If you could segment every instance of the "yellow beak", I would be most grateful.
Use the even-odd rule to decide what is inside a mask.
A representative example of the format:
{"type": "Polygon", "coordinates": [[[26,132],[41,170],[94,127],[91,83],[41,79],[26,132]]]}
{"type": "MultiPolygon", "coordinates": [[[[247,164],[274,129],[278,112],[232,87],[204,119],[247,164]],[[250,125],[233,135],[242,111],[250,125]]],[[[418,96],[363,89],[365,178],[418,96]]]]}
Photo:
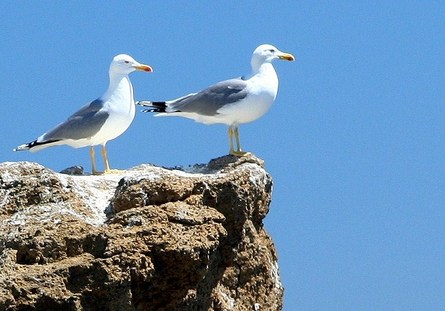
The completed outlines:
{"type": "Polygon", "coordinates": [[[152,67],[151,67],[147,65],[141,64],[142,65],[134,66],[135,69],[142,71],[151,72],[153,71],[152,67]]]}
{"type": "Polygon", "coordinates": [[[280,60],[281,59],[289,61],[295,61],[295,57],[291,54],[287,53],[283,53],[278,56],[280,60]]]}

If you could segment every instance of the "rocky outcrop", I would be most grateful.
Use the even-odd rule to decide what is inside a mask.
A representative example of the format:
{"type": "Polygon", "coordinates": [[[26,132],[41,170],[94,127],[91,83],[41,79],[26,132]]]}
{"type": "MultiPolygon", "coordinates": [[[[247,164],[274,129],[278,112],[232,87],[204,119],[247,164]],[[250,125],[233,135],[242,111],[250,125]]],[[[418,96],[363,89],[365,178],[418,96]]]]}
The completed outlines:
{"type": "Polygon", "coordinates": [[[283,290],[279,278],[275,247],[263,227],[263,220],[268,211],[272,189],[272,178],[263,168],[262,161],[250,155],[240,158],[228,156],[213,160],[208,164],[185,168],[167,169],[145,164],[117,174],[98,176],[78,176],[56,173],[34,162],[0,163],[0,310],[281,310],[283,290]]]}

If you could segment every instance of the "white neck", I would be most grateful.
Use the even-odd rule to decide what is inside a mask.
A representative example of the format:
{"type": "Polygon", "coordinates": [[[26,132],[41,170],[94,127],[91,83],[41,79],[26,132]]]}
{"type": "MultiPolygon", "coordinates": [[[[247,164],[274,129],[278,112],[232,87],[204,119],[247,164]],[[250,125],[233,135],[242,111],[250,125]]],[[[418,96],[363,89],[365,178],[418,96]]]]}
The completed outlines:
{"type": "Polygon", "coordinates": [[[108,99],[112,102],[120,102],[127,103],[132,105],[134,103],[133,92],[133,88],[129,78],[127,74],[122,74],[110,73],[109,77],[110,81],[108,89],[103,96],[103,98],[108,99]]]}
{"type": "Polygon", "coordinates": [[[271,62],[266,62],[262,64],[257,68],[255,73],[261,73],[259,74],[267,73],[269,74],[273,72],[274,73],[276,74],[275,70],[271,62]]]}
{"type": "Polygon", "coordinates": [[[250,77],[255,77],[253,76],[260,77],[266,77],[266,79],[270,81],[269,83],[273,81],[276,85],[277,88],[278,86],[278,77],[276,72],[273,66],[270,62],[266,62],[261,64],[258,68],[253,68],[252,66],[252,73],[250,77]]]}
{"type": "Polygon", "coordinates": [[[242,78],[246,80],[251,78],[255,76],[261,76],[265,75],[271,77],[269,78],[276,79],[278,82],[278,78],[275,70],[273,66],[270,62],[266,62],[258,64],[253,61],[252,61],[251,65],[252,69],[252,72],[248,75],[244,75],[242,78]]]}

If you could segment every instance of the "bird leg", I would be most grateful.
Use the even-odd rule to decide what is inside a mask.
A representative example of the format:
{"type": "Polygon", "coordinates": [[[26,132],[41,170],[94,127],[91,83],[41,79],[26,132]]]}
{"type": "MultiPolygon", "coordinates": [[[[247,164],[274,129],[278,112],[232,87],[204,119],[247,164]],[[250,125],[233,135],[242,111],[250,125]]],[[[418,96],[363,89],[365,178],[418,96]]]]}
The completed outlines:
{"type": "Polygon", "coordinates": [[[115,174],[122,173],[122,170],[113,169],[110,169],[109,162],[107,154],[106,147],[104,146],[103,145],[101,150],[104,162],[105,170],[104,169],[104,174],[115,174]]]}
{"type": "Polygon", "coordinates": [[[237,152],[242,152],[240,143],[239,134],[239,130],[238,126],[234,128],[234,133],[236,141],[237,147],[237,152]]]}
{"type": "Polygon", "coordinates": [[[90,149],[90,154],[92,166],[92,174],[94,175],[98,175],[102,173],[100,171],[99,173],[96,169],[95,157],[95,153],[94,146],[91,146],[90,149]]]}
{"type": "Polygon", "coordinates": [[[240,143],[239,135],[239,131],[238,126],[230,126],[229,129],[230,149],[230,154],[233,155],[238,156],[242,156],[246,155],[247,152],[242,151],[240,143]],[[233,149],[233,136],[235,137],[236,143],[236,150],[233,149]]]}
{"type": "Polygon", "coordinates": [[[229,126],[228,130],[229,142],[230,150],[229,148],[229,153],[232,154],[233,154],[234,151],[233,146],[233,131],[232,126],[229,126]]]}
{"type": "Polygon", "coordinates": [[[110,173],[111,170],[110,170],[108,158],[106,148],[103,144],[101,147],[101,151],[104,163],[105,168],[104,173],[105,174],[110,173]]]}

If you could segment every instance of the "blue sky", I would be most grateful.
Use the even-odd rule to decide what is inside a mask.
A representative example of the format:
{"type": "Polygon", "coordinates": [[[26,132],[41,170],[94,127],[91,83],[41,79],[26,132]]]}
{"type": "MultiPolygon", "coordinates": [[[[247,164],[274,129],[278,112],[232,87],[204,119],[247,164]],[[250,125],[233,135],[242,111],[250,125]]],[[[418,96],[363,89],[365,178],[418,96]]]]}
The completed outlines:
{"type": "MultiPolygon", "coordinates": [[[[135,72],[131,76],[137,99],[171,99],[203,88],[218,81],[249,73],[251,52],[261,43],[270,43],[298,57],[296,62],[274,62],[280,81],[279,95],[270,112],[261,119],[240,128],[242,146],[264,160],[274,179],[274,195],[266,226],[278,249],[281,275],[285,288],[285,310],[445,310],[445,121],[445,3],[441,1],[243,1],[204,2],[200,1],[122,2],[77,1],[57,6],[55,2],[1,2],[0,6],[1,103],[1,140],[0,161],[35,161],[56,171],[78,164],[90,169],[88,148],[53,147],[36,153],[13,153],[11,148],[34,139],[104,92],[108,82],[108,65],[115,54],[126,53],[154,68],[154,73],[135,72]]],[[[225,125],[208,126],[177,118],[156,118],[138,113],[128,132],[107,144],[111,168],[128,168],[143,163],[170,166],[203,163],[228,153],[228,145],[225,125]]]]}

